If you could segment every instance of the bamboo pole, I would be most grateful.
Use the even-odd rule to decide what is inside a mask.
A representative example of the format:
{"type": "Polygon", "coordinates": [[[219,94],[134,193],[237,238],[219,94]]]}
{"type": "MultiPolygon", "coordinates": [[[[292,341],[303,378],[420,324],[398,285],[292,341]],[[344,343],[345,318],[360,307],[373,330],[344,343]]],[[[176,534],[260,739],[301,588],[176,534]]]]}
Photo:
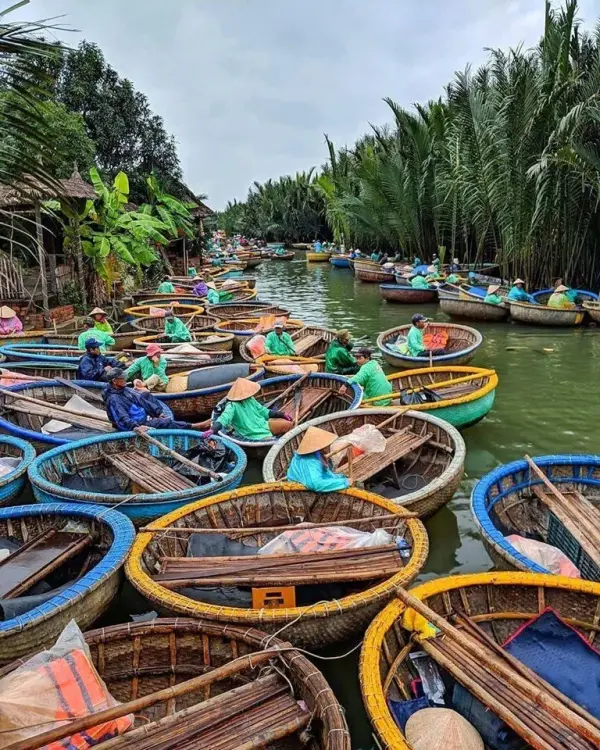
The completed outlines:
{"type": "Polygon", "coordinates": [[[86,398],[103,403],[103,399],[101,395],[78,385],[77,385],[72,381],[67,380],[61,377],[55,376],[55,380],[65,387],[67,387],[85,396],[86,398]]]}
{"type": "Polygon", "coordinates": [[[223,479],[220,475],[206,468],[202,467],[178,453],[143,431],[135,433],[140,437],[156,447],[162,452],[174,458],[182,464],[202,475],[208,475],[212,479],[219,482],[223,479]]]}
{"type": "Polygon", "coordinates": [[[279,395],[266,404],[265,405],[266,409],[271,409],[274,404],[288,394],[296,389],[309,377],[310,373],[306,373],[303,375],[291,385],[287,388],[279,395]]]}
{"type": "MultiPolygon", "coordinates": [[[[406,389],[405,393],[414,393],[426,389],[435,391],[436,389],[448,387],[462,383],[465,383],[478,378],[486,377],[490,377],[496,374],[494,370],[484,370],[478,373],[449,380],[416,387],[411,389],[406,389]]],[[[403,392],[397,391],[387,394],[363,399],[362,404],[401,396],[403,392]]]]}
{"type": "Polygon", "coordinates": [[[66,415],[80,417],[110,425],[109,417],[92,416],[84,412],[55,404],[50,404],[43,400],[27,396],[4,388],[0,388],[0,394],[7,396],[15,400],[34,404],[40,407],[60,412],[66,415]]]}

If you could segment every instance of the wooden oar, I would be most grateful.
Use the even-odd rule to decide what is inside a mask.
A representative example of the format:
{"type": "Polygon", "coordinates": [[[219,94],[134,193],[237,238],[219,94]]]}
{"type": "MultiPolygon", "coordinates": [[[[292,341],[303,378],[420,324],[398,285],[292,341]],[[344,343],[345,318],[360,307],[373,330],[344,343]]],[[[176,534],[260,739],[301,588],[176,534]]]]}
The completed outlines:
{"type": "Polygon", "coordinates": [[[216,481],[222,481],[223,478],[218,474],[210,470],[200,466],[162,443],[151,436],[146,432],[138,432],[137,435],[143,439],[156,447],[162,452],[170,456],[178,461],[182,464],[202,475],[208,475],[212,479],[216,481]]]}
{"type": "Polygon", "coordinates": [[[265,405],[266,409],[271,409],[274,404],[288,394],[296,389],[308,378],[311,373],[306,373],[303,375],[290,386],[286,389],[279,395],[266,404],[265,405]]]}
{"type": "Polygon", "coordinates": [[[0,387],[0,394],[4,395],[17,401],[23,401],[47,409],[63,413],[68,416],[84,417],[93,420],[110,424],[110,421],[107,416],[92,416],[83,412],[54,404],[50,404],[43,400],[27,396],[20,393],[11,391],[0,387]]]}
{"type": "Polygon", "coordinates": [[[61,377],[56,376],[54,379],[62,385],[71,389],[85,396],[86,398],[103,403],[103,399],[101,395],[97,393],[87,390],[87,389],[61,377]]]}
{"type": "Polygon", "coordinates": [[[439,388],[447,387],[470,381],[479,378],[486,377],[490,377],[497,373],[493,370],[481,370],[480,372],[457,378],[407,389],[403,392],[397,391],[382,395],[363,399],[361,403],[362,404],[388,399],[398,398],[404,393],[415,393],[425,389],[434,391],[439,388]]]}

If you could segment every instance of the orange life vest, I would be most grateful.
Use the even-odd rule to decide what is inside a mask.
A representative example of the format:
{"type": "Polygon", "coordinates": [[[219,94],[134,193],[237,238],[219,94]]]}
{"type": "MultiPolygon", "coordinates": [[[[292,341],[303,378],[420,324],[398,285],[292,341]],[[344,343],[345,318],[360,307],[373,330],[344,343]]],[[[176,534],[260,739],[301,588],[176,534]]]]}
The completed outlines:
{"type": "Polygon", "coordinates": [[[314,552],[334,550],[344,548],[347,544],[347,537],[327,528],[307,528],[284,532],[287,542],[293,547],[295,552],[306,554],[314,552]]]}
{"type": "Polygon", "coordinates": [[[448,332],[444,330],[437,330],[424,334],[424,338],[423,336],[425,349],[430,350],[445,348],[448,342],[448,332]]]}

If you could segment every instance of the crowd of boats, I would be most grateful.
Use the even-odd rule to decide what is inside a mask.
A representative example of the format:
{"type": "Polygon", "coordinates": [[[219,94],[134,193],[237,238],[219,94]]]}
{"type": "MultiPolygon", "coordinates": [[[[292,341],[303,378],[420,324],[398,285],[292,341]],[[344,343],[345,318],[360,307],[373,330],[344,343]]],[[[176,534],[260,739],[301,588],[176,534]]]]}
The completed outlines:
{"type": "MultiPolygon", "coordinates": [[[[461,432],[488,415],[500,383],[496,371],[471,365],[484,336],[473,327],[413,317],[413,322],[381,333],[376,347],[395,371],[385,376],[367,349],[354,350],[346,332],[305,325],[281,305],[258,299],[255,281],[244,270],[293,252],[281,247],[254,248],[216,235],[209,263],[158,288],[136,291],[117,325],[99,308],[89,326],[81,321],[59,330],[17,333],[0,338],[0,739],[0,747],[23,750],[46,747],[153,748],[322,748],[348,750],[352,743],[343,709],[309,656],[331,645],[361,642],[360,681],[365,706],[381,748],[600,748],[600,656],[596,648],[600,607],[600,456],[520,456],[477,481],[471,509],[496,572],[439,578],[409,589],[427,561],[429,543],[424,521],[451,501],[463,477],[466,448],[461,432]],[[159,617],[90,630],[116,598],[124,574],[159,617]],[[125,430],[109,400],[130,392],[137,427],[125,430]],[[263,483],[242,486],[248,461],[262,460],[263,483]],[[77,379],[84,357],[99,358],[98,380],[77,379]],[[95,338],[100,330],[111,337],[110,349],[95,338]],[[21,503],[28,483],[36,503],[21,503]]],[[[491,269],[458,269],[467,279],[436,295],[476,295],[473,274],[491,269]]]]}

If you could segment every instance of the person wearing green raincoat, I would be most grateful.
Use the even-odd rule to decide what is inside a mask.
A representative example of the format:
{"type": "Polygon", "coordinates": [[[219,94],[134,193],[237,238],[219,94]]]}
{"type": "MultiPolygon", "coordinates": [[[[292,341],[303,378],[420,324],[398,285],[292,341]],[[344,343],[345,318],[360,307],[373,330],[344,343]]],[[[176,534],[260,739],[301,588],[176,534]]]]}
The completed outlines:
{"type": "Polygon", "coordinates": [[[345,489],[350,486],[350,481],[345,475],[334,472],[329,461],[323,453],[324,449],[330,446],[336,439],[336,435],[320,428],[311,426],[307,430],[290,463],[287,471],[286,480],[297,483],[314,492],[332,492],[345,489]]]}
{"type": "Polygon", "coordinates": [[[412,278],[411,282],[411,287],[414,289],[420,289],[429,290],[430,288],[422,272],[412,278]]]}
{"type": "Polygon", "coordinates": [[[453,273],[451,273],[446,277],[445,281],[448,283],[454,284],[458,284],[460,282],[460,278],[457,274],[453,273]]]}
{"type": "Polygon", "coordinates": [[[325,355],[325,372],[330,373],[344,375],[353,375],[358,371],[359,367],[355,357],[351,354],[352,347],[350,340],[350,334],[348,330],[344,329],[338,331],[336,337],[329,345],[325,355]]]}
{"type": "Polygon", "coordinates": [[[193,278],[197,275],[197,272],[195,267],[190,266],[187,270],[187,275],[188,277],[193,278]]]}
{"type": "Polygon", "coordinates": [[[432,265],[435,269],[438,274],[440,270],[441,262],[437,254],[434,254],[433,257],[432,261],[432,265]]]}
{"type": "Polygon", "coordinates": [[[184,343],[192,341],[192,335],[181,319],[177,318],[174,314],[172,310],[167,310],[165,314],[165,320],[164,333],[168,338],[171,343],[184,343]]]}
{"type": "Polygon", "coordinates": [[[413,268],[417,268],[418,266],[422,265],[422,260],[417,256],[415,256],[412,264],[413,268]]]}
{"type": "Polygon", "coordinates": [[[439,280],[439,275],[438,271],[434,265],[432,265],[427,268],[427,274],[425,280],[428,284],[439,280]]]}
{"type": "MultiPolygon", "coordinates": [[[[364,389],[364,397],[368,399],[378,396],[384,396],[391,393],[393,389],[391,384],[387,379],[382,369],[380,364],[372,359],[372,351],[368,348],[362,348],[357,352],[356,359],[360,368],[358,372],[347,380],[351,383],[359,385],[364,389]]],[[[385,407],[391,405],[391,399],[383,399],[369,404],[375,407],[385,407]]],[[[340,393],[344,394],[347,390],[347,386],[342,386],[340,393]]]]}
{"type": "Polygon", "coordinates": [[[217,304],[229,302],[233,300],[233,294],[230,292],[224,290],[218,291],[214,282],[208,282],[206,286],[208,287],[207,300],[210,305],[217,304]]]}
{"type": "Polygon", "coordinates": [[[502,297],[495,293],[500,289],[500,285],[490,285],[487,290],[487,293],[483,301],[488,304],[499,305],[503,303],[502,297]]]}
{"type": "Polygon", "coordinates": [[[284,330],[283,323],[276,322],[273,330],[267,336],[265,342],[265,349],[267,354],[282,356],[295,356],[296,352],[294,343],[289,333],[284,330]]]}
{"type": "Polygon", "coordinates": [[[176,290],[172,282],[171,281],[169,275],[163,278],[161,283],[157,289],[157,293],[162,294],[174,294],[176,290]]]}
{"type": "Polygon", "coordinates": [[[150,344],[146,349],[146,355],[135,360],[131,366],[125,371],[125,377],[128,382],[134,380],[134,386],[138,388],[142,386],[152,391],[154,390],[159,391],[165,390],[168,383],[168,378],[166,374],[167,362],[166,358],[162,356],[163,352],[162,348],[157,344],[150,344]]]}
{"type": "Polygon", "coordinates": [[[291,417],[276,409],[270,409],[258,402],[254,397],[261,389],[260,383],[244,378],[238,378],[231,387],[226,397],[227,403],[224,409],[212,424],[213,432],[232,432],[235,438],[250,441],[257,441],[272,440],[274,436],[284,435],[293,427],[291,417]]]}
{"type": "Polygon", "coordinates": [[[78,338],[78,348],[81,352],[86,350],[86,341],[89,339],[95,339],[100,345],[99,347],[101,352],[104,353],[115,345],[115,340],[113,336],[94,325],[80,334],[78,338]]]}

